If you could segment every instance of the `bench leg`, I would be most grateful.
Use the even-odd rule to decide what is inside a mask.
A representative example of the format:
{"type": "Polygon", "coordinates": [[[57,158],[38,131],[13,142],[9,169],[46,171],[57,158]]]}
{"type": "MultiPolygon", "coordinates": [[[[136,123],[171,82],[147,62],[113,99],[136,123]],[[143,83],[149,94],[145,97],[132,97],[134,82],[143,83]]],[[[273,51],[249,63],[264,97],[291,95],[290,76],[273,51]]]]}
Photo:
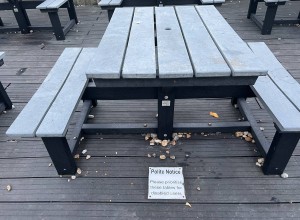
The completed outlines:
{"type": "Polygon", "coordinates": [[[107,9],[108,15],[108,20],[110,21],[112,16],[114,12],[114,9],[109,9],[108,11],[107,9]]]}
{"type": "Polygon", "coordinates": [[[0,83],[0,102],[3,102],[5,106],[5,109],[12,109],[12,103],[3,86],[1,82],[0,83]]]}
{"type": "Polygon", "coordinates": [[[22,34],[25,34],[30,32],[30,30],[29,26],[31,26],[28,16],[25,10],[21,7],[20,6],[18,2],[15,2],[15,5],[13,7],[13,12],[19,27],[22,34]]]}
{"type": "Polygon", "coordinates": [[[77,15],[75,9],[74,3],[73,0],[69,0],[68,2],[68,6],[67,8],[70,20],[74,19],[76,24],[78,24],[78,20],[77,15]]]}
{"type": "Polygon", "coordinates": [[[277,130],[268,152],[265,159],[263,167],[263,170],[264,174],[269,175],[273,175],[277,174],[279,175],[283,173],[286,166],[298,142],[300,137],[300,133],[294,133],[282,132],[278,130],[277,130]]]}
{"type": "Polygon", "coordinates": [[[77,167],[74,159],[70,149],[66,138],[64,137],[43,137],[42,139],[50,156],[55,167],[59,175],[71,175],[76,173],[77,169],[77,167]]]}
{"type": "Polygon", "coordinates": [[[277,4],[268,4],[267,7],[267,9],[263,23],[261,33],[262,35],[266,35],[271,34],[271,33],[275,18],[278,6],[277,4]]]}
{"type": "Polygon", "coordinates": [[[248,20],[249,19],[251,18],[251,14],[256,14],[258,3],[258,1],[256,0],[250,0],[248,11],[247,16],[248,20]]]}
{"type": "Polygon", "coordinates": [[[170,139],[171,140],[172,139],[173,125],[174,112],[175,96],[174,89],[172,88],[158,88],[158,138],[162,140],[166,139],[166,140],[170,139]]]}
{"type": "Polygon", "coordinates": [[[58,10],[54,10],[56,11],[49,11],[48,13],[53,29],[55,35],[57,40],[65,40],[65,35],[62,27],[61,24],[58,14],[58,10]]]}

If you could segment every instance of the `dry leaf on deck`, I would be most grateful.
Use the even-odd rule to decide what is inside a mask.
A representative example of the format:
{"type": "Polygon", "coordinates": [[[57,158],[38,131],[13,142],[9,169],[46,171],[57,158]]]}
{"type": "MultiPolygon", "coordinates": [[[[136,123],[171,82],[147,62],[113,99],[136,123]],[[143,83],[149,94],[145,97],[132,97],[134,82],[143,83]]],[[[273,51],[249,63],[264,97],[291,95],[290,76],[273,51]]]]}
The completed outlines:
{"type": "Polygon", "coordinates": [[[213,117],[215,118],[219,118],[218,114],[214,112],[210,112],[209,114],[213,117]]]}

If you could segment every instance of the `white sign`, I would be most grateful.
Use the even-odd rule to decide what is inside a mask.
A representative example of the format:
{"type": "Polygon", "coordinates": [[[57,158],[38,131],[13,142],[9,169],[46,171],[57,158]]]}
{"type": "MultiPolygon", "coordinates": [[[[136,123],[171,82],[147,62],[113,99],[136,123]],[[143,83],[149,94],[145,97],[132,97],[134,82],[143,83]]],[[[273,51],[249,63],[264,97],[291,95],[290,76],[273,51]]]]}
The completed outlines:
{"type": "Polygon", "coordinates": [[[186,199],[185,193],[183,173],[182,171],[182,167],[149,167],[148,191],[148,199],[186,199]]]}

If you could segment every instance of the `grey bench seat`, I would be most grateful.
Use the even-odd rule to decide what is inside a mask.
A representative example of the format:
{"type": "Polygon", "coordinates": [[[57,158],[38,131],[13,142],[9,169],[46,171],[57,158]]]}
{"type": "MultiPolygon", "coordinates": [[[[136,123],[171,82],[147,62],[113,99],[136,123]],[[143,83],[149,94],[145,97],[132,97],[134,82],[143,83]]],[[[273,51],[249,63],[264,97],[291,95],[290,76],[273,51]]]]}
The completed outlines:
{"type": "Polygon", "coordinates": [[[249,46],[259,59],[264,61],[264,63],[268,69],[268,76],[260,76],[252,87],[252,89],[256,95],[263,104],[272,117],[277,131],[272,142],[269,147],[263,147],[267,150],[266,154],[266,158],[263,169],[265,174],[281,174],[284,170],[300,138],[300,85],[288,72],[280,63],[269,49],[265,43],[261,42],[257,43],[248,43],[249,46]]]}
{"type": "Polygon", "coordinates": [[[9,137],[41,137],[44,142],[47,149],[59,174],[76,173],[76,166],[71,155],[74,147],[67,144],[66,135],[70,120],[81,98],[83,92],[88,82],[84,71],[90,60],[93,56],[94,49],[69,48],[65,49],[48,75],[37,91],[30,100],[9,128],[6,133],[9,137]],[[68,160],[60,161],[58,157],[67,155],[68,160]]]}
{"type": "Polygon", "coordinates": [[[76,24],[78,23],[78,21],[75,9],[73,0],[46,0],[35,8],[41,10],[41,12],[45,12],[48,13],[53,29],[55,35],[57,40],[65,40],[65,36],[68,31],[76,24]],[[67,8],[70,20],[64,27],[62,27],[58,13],[58,10],[62,7],[67,8]]]}
{"type": "MultiPolygon", "coordinates": [[[[12,109],[12,105],[13,106],[11,101],[4,88],[0,80],[0,113],[1,113],[5,110],[12,109]]],[[[0,67],[4,64],[4,60],[3,60],[5,56],[5,52],[1,52],[0,50],[0,67]]]]}

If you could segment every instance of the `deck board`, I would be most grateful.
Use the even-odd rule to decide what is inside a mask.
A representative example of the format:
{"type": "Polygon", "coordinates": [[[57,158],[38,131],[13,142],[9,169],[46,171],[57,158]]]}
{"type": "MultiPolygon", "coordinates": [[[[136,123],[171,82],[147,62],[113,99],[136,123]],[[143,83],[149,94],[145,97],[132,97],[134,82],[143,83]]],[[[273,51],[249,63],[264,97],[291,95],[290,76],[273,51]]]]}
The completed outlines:
{"type": "MultiPolygon", "coordinates": [[[[76,7],[80,23],[74,26],[66,36],[66,41],[56,41],[51,31],[36,31],[32,34],[22,35],[18,33],[0,34],[0,51],[6,51],[5,63],[0,69],[0,78],[16,108],[0,116],[0,196],[0,219],[129,219],[263,219],[298,219],[300,215],[300,199],[299,195],[300,185],[300,142],[297,147],[286,170],[289,175],[289,179],[282,179],[277,176],[264,176],[255,163],[260,156],[255,145],[234,137],[234,134],[192,134],[191,139],[180,139],[176,146],[170,148],[170,152],[176,156],[175,161],[168,159],[160,162],[158,155],[166,152],[162,147],[151,147],[142,135],[100,135],[86,136],[78,148],[78,154],[85,148],[92,157],[88,161],[82,155],[77,163],[84,172],[77,178],[68,183],[68,177],[59,177],[52,164],[49,168],[50,158],[41,140],[29,138],[15,140],[6,136],[5,131],[41,84],[62,52],[67,47],[97,47],[108,23],[107,14],[96,6],[76,7]],[[147,200],[147,166],[182,166],[186,178],[187,200],[193,207],[185,207],[185,201],[156,201],[147,200]],[[9,183],[12,187],[12,191],[8,192],[4,189],[9,183]],[[155,153],[156,157],[148,158],[147,153],[155,153]],[[25,71],[20,73],[22,67],[25,71]],[[197,191],[199,185],[201,190],[197,191]]],[[[300,28],[295,26],[274,26],[271,35],[262,35],[254,23],[246,18],[248,1],[232,0],[217,8],[244,41],[264,41],[283,65],[293,76],[300,83],[300,28]]],[[[129,101],[101,101],[91,114],[95,114],[95,118],[88,121],[92,123],[103,122],[127,122],[152,123],[155,119],[157,102],[153,100],[129,101]]],[[[175,122],[192,122],[197,121],[212,122],[220,120],[229,121],[237,120],[241,117],[237,110],[233,109],[228,99],[196,99],[192,100],[176,100],[175,122]],[[217,112],[221,118],[215,119],[208,115],[210,111],[217,112]]],[[[260,126],[264,128],[264,133],[268,140],[272,139],[275,130],[272,121],[259,101],[255,99],[248,99],[249,104],[260,126]]],[[[287,5],[278,9],[277,18],[296,17],[299,10],[300,2],[288,2],[287,5]]],[[[43,14],[38,10],[30,10],[28,14],[33,24],[43,21],[50,24],[47,14],[43,14]]],[[[1,17],[5,25],[12,26],[15,21],[11,11],[1,11],[1,17]]],[[[72,120],[68,135],[72,132],[77,117],[80,112],[80,106],[72,120]]],[[[68,21],[67,12],[63,9],[59,11],[63,23],[68,21]]],[[[259,3],[258,15],[262,16],[265,11],[264,3],[259,3]]]]}

